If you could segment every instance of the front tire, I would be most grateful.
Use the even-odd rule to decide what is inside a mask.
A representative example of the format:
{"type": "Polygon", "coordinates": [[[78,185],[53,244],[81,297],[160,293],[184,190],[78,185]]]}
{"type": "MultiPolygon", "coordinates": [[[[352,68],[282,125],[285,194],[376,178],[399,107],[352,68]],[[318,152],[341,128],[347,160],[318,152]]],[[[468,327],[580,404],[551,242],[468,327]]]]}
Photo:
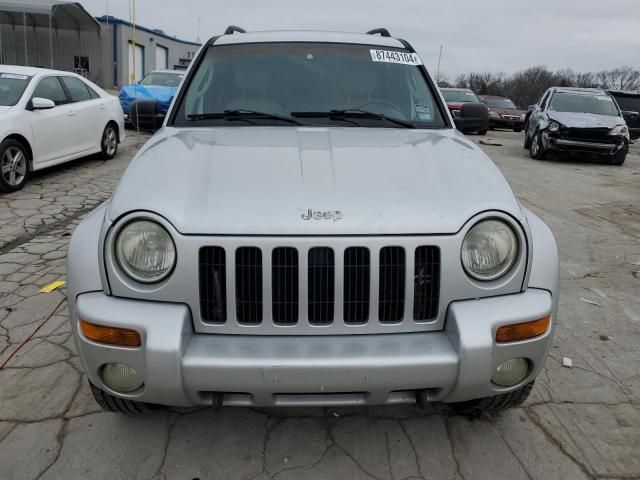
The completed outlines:
{"type": "Polygon", "coordinates": [[[108,393],[89,382],[92,394],[95,400],[102,409],[109,412],[121,413],[131,415],[138,415],[146,413],[152,410],[149,404],[116,397],[108,393]]]}
{"type": "Polygon", "coordinates": [[[547,152],[542,142],[542,137],[541,132],[537,131],[532,138],[530,147],[529,152],[531,158],[537,160],[541,160],[545,159],[547,152]]]}
{"type": "Polygon", "coordinates": [[[609,158],[609,162],[611,165],[620,166],[624,164],[629,149],[628,145],[625,145],[622,149],[615,154],[609,158]]]}
{"type": "Polygon", "coordinates": [[[533,381],[513,391],[495,396],[483,398],[462,402],[455,402],[448,405],[454,412],[463,415],[477,415],[483,412],[494,411],[500,411],[520,407],[528,398],[534,385],[533,381]]]}
{"type": "Polygon", "coordinates": [[[484,129],[477,132],[478,135],[482,135],[483,136],[487,134],[487,129],[484,129]]]}
{"type": "Polygon", "coordinates": [[[27,151],[22,143],[13,139],[6,139],[0,145],[0,192],[5,193],[13,192],[22,189],[26,183],[29,172],[29,163],[27,151]]]}
{"type": "Polygon", "coordinates": [[[118,133],[117,128],[113,122],[110,122],[105,128],[103,132],[101,139],[101,155],[104,160],[109,160],[115,157],[117,153],[118,147],[118,133]]]}

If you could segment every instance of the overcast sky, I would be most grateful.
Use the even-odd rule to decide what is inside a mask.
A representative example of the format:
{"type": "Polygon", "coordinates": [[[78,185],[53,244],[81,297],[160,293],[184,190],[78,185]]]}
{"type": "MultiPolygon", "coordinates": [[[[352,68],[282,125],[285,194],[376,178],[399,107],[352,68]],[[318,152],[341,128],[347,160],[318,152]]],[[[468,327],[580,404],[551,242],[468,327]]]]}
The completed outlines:
{"type": "MultiPolygon", "coordinates": [[[[199,17],[201,40],[222,32],[231,23],[249,30],[302,29],[351,31],[358,32],[381,26],[387,27],[393,35],[410,40],[429,69],[435,76],[440,45],[444,46],[441,72],[451,79],[462,73],[470,71],[514,72],[532,65],[545,65],[552,69],[572,68],[578,71],[596,71],[624,65],[640,68],[640,0],[421,0],[137,0],[137,23],[150,28],[159,28],[172,35],[188,40],[196,40],[199,17]]],[[[94,15],[109,14],[129,20],[129,0],[78,0],[94,15]]]]}

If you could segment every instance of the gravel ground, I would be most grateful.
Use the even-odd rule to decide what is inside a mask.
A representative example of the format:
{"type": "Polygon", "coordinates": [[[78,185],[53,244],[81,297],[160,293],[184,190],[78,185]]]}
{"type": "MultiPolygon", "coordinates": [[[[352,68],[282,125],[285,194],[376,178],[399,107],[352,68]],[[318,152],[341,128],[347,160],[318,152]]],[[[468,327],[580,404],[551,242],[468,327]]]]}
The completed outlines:
{"type": "Polygon", "coordinates": [[[237,409],[176,411],[168,410],[134,418],[101,412],[91,398],[70,337],[64,287],[47,294],[38,292],[42,286],[64,277],[66,249],[73,228],[95,206],[108,197],[144,137],[129,136],[115,160],[105,162],[89,158],[37,173],[23,192],[0,196],[0,365],[48,316],[52,315],[0,372],[0,479],[264,479],[268,478],[297,479],[525,479],[640,478],[640,378],[638,342],[640,327],[640,145],[634,145],[624,167],[561,160],[533,161],[522,148],[522,134],[491,132],[485,137],[471,136],[495,160],[524,204],[549,224],[557,237],[561,260],[560,320],[550,357],[525,408],[473,419],[453,416],[442,405],[423,410],[410,406],[375,408],[280,410],[237,409]],[[572,358],[573,368],[562,368],[562,357],[572,358]]]}

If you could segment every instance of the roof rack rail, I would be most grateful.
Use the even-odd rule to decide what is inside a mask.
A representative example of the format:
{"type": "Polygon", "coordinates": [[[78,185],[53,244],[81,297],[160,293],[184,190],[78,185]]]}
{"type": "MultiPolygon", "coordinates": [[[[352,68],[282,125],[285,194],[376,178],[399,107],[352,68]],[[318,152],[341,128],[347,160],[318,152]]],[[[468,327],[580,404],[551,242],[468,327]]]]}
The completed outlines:
{"type": "Polygon", "coordinates": [[[238,33],[246,33],[246,29],[245,31],[243,28],[233,25],[229,25],[231,26],[228,26],[224,33],[225,35],[229,34],[238,33]]]}
{"type": "Polygon", "coordinates": [[[383,37],[391,37],[391,35],[387,28],[377,28],[367,31],[366,34],[371,35],[375,35],[379,34],[383,37]]]}

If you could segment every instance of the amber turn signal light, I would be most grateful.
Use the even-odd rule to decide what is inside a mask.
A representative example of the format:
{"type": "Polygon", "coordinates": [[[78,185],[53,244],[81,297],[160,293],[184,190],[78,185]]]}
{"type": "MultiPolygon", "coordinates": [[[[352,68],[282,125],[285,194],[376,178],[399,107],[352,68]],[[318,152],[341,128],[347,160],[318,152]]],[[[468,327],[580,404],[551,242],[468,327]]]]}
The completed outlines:
{"type": "Polygon", "coordinates": [[[546,316],[546,317],[533,321],[503,326],[498,328],[496,335],[496,342],[501,343],[520,341],[536,337],[545,333],[549,327],[551,316],[546,316]]]}
{"type": "Polygon", "coordinates": [[[80,319],[80,328],[85,337],[99,343],[129,347],[137,347],[141,345],[141,340],[140,335],[137,331],[129,329],[97,325],[80,319]]]}

